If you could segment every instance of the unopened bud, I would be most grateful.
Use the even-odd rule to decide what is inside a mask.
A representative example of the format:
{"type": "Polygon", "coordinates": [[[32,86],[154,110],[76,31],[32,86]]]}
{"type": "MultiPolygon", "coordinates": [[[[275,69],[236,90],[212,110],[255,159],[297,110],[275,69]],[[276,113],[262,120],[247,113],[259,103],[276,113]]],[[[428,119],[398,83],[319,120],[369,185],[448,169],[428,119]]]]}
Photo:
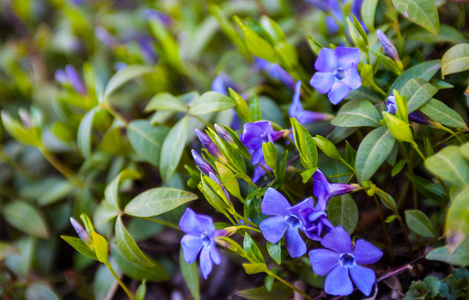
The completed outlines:
{"type": "Polygon", "coordinates": [[[377,30],[377,34],[380,42],[386,55],[393,59],[395,62],[400,61],[398,53],[396,48],[390,40],[381,30],[377,30]]]}
{"type": "Polygon", "coordinates": [[[222,127],[217,124],[215,124],[215,128],[220,137],[226,141],[227,142],[231,144],[234,142],[234,141],[231,135],[222,127]]]}
{"type": "Polygon", "coordinates": [[[217,145],[211,140],[209,136],[198,129],[194,129],[198,137],[202,144],[207,150],[208,152],[216,157],[221,160],[226,161],[224,157],[221,153],[217,145]]]}
{"type": "Polygon", "coordinates": [[[84,95],[88,92],[86,92],[86,88],[80,76],[76,70],[72,65],[67,65],[65,68],[65,72],[68,80],[70,84],[71,84],[75,91],[82,95],[84,95]]]}
{"type": "Polygon", "coordinates": [[[76,232],[79,238],[84,242],[89,245],[91,244],[91,240],[90,236],[83,226],[79,223],[72,217],[70,217],[70,221],[76,232]]]}
{"type": "Polygon", "coordinates": [[[196,151],[192,149],[191,152],[194,159],[194,160],[199,168],[206,174],[208,175],[211,173],[215,173],[215,172],[211,165],[196,151]]]}

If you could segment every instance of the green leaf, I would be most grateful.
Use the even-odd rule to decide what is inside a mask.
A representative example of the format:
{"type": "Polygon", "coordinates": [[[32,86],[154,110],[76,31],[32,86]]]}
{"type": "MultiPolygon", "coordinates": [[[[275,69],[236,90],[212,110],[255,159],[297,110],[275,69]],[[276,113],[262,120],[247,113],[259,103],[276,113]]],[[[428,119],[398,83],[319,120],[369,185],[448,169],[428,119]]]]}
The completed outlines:
{"type": "Polygon", "coordinates": [[[359,127],[364,126],[381,127],[379,121],[381,117],[378,111],[370,101],[364,100],[353,100],[349,102],[342,106],[335,118],[331,122],[332,125],[342,127],[359,127]]]}
{"type": "Polygon", "coordinates": [[[425,28],[434,34],[438,35],[440,26],[439,21],[439,17],[437,8],[435,0],[392,0],[393,3],[399,11],[407,17],[411,21],[425,28]]]}
{"type": "Polygon", "coordinates": [[[361,7],[361,13],[362,19],[365,24],[370,31],[372,32],[375,30],[374,23],[377,5],[379,0],[364,0],[361,7]]]}
{"type": "Polygon", "coordinates": [[[238,198],[242,198],[238,182],[234,177],[234,173],[227,167],[225,165],[215,161],[216,168],[218,172],[218,174],[222,183],[228,191],[229,192],[233,195],[238,198]]]}
{"type": "Polygon", "coordinates": [[[249,115],[252,122],[254,122],[262,119],[262,116],[260,104],[258,98],[256,94],[254,94],[250,102],[249,109],[249,115]]]}
{"type": "Polygon", "coordinates": [[[413,140],[413,135],[408,123],[391,114],[387,112],[383,112],[383,117],[385,121],[387,126],[393,137],[399,141],[407,142],[411,143],[413,140]]]}
{"type": "Polygon", "coordinates": [[[125,256],[120,248],[116,245],[112,245],[111,249],[112,251],[112,257],[115,261],[120,269],[129,277],[135,280],[141,281],[143,280],[155,282],[161,282],[169,280],[169,275],[163,266],[153,260],[149,260],[152,262],[153,266],[143,266],[140,264],[131,261],[125,256]]]}
{"type": "Polygon", "coordinates": [[[434,174],[442,179],[451,183],[457,186],[463,186],[469,182],[469,164],[464,158],[460,151],[459,147],[455,146],[448,146],[433,156],[428,158],[425,162],[426,167],[434,174]]]}
{"type": "Polygon", "coordinates": [[[195,300],[200,300],[199,280],[198,276],[197,265],[196,263],[189,264],[183,259],[182,247],[179,254],[179,265],[184,279],[192,295],[195,300]]]}
{"type": "Polygon", "coordinates": [[[174,126],[167,135],[163,143],[160,158],[160,172],[162,177],[165,182],[169,182],[177,167],[181,158],[184,148],[187,137],[189,116],[187,116],[178,121],[174,126]]]}
{"type": "Polygon", "coordinates": [[[166,126],[160,125],[153,125],[147,120],[136,120],[129,123],[127,127],[127,134],[131,145],[138,155],[148,162],[155,166],[159,166],[162,146],[163,142],[168,134],[169,130],[166,126]]]}
{"type": "Polygon", "coordinates": [[[91,149],[92,137],[93,121],[97,111],[99,110],[97,106],[86,113],[81,121],[78,129],[77,138],[77,145],[79,150],[83,157],[87,159],[91,159],[91,149]]]}
{"type": "Polygon", "coordinates": [[[465,43],[463,44],[459,44],[451,48],[443,55],[441,63],[442,73],[442,77],[446,76],[446,75],[465,71],[469,70],[469,43],[465,43]]]}
{"type": "Polygon", "coordinates": [[[145,267],[153,267],[154,265],[143,253],[139,248],[128,232],[125,228],[123,224],[120,216],[116,219],[115,230],[115,239],[117,245],[121,251],[124,257],[133,262],[145,267]]]}
{"type": "Polygon", "coordinates": [[[411,78],[404,86],[400,94],[406,96],[408,101],[408,114],[416,110],[426,103],[438,92],[438,88],[431,84],[427,81],[421,78],[411,78]]]}
{"type": "Polygon", "coordinates": [[[145,107],[144,112],[159,111],[183,112],[185,112],[188,110],[184,102],[178,98],[168,93],[164,92],[165,93],[160,93],[155,95],[149,102],[145,107]]]}
{"type": "Polygon", "coordinates": [[[291,118],[291,122],[292,124],[295,143],[300,155],[300,159],[302,164],[305,169],[309,169],[316,168],[318,160],[318,155],[315,142],[310,134],[295,118],[291,118]]]}
{"type": "Polygon", "coordinates": [[[345,194],[340,196],[332,197],[328,203],[327,208],[327,212],[328,218],[334,226],[341,226],[350,234],[352,234],[358,222],[359,215],[358,208],[354,200],[349,194],[345,194]]]}
{"type": "Polygon", "coordinates": [[[315,168],[308,169],[300,173],[300,176],[301,174],[303,184],[304,184],[309,181],[318,168],[317,167],[315,168]]]}
{"type": "Polygon", "coordinates": [[[199,97],[193,102],[191,103],[189,111],[190,115],[203,115],[208,114],[214,112],[223,111],[231,108],[235,106],[236,102],[231,98],[218,92],[210,91],[203,94],[199,97]]]}
{"type": "Polygon", "coordinates": [[[267,250],[271,258],[279,265],[281,264],[281,241],[276,242],[278,243],[273,244],[267,241],[267,250]]]}
{"type": "Polygon", "coordinates": [[[274,169],[274,173],[277,180],[280,184],[282,184],[284,180],[286,170],[288,151],[287,149],[280,157],[277,162],[276,168],[274,169]]]}
{"type": "Polygon", "coordinates": [[[275,169],[275,168],[277,161],[277,152],[275,147],[273,143],[271,142],[265,143],[265,141],[262,145],[263,154],[265,159],[265,161],[268,167],[272,168],[270,169],[275,169]]]}
{"type": "Polygon", "coordinates": [[[385,221],[386,223],[390,223],[394,221],[397,217],[397,215],[391,215],[387,217],[385,221]]]}
{"type": "Polygon", "coordinates": [[[270,292],[268,292],[265,286],[258,288],[246,290],[243,290],[236,292],[237,295],[243,298],[251,300],[261,300],[284,299],[291,299],[293,296],[293,291],[286,286],[275,281],[270,292]]]}
{"type": "Polygon", "coordinates": [[[119,186],[120,182],[127,180],[136,179],[140,178],[140,174],[139,173],[135,171],[130,169],[126,169],[119,173],[119,175],[115,177],[107,187],[106,186],[105,193],[105,197],[108,202],[117,210],[119,210],[120,205],[119,204],[119,200],[118,196],[119,186]]]}
{"type": "Polygon", "coordinates": [[[273,47],[264,39],[260,37],[252,30],[238,17],[234,16],[235,21],[243,33],[245,37],[245,41],[247,46],[249,50],[252,54],[270,62],[276,63],[276,56],[273,47]]]}
{"type": "Polygon", "coordinates": [[[224,214],[226,213],[227,209],[231,209],[230,208],[222,198],[221,196],[220,196],[211,189],[208,183],[211,179],[207,176],[201,176],[201,180],[198,186],[199,190],[203,193],[205,198],[210,205],[217,211],[224,214]]]}
{"type": "Polygon", "coordinates": [[[101,227],[102,226],[106,223],[110,221],[119,215],[119,211],[107,201],[105,200],[100,203],[94,211],[93,215],[93,219],[94,223],[97,227],[101,227]]]}
{"type": "Polygon", "coordinates": [[[258,273],[265,272],[267,269],[267,267],[265,263],[246,263],[242,265],[245,270],[246,273],[250,275],[258,273]]]}
{"type": "Polygon", "coordinates": [[[185,191],[173,188],[166,188],[160,187],[158,188],[148,189],[131,200],[125,207],[124,212],[129,215],[140,217],[150,217],[159,215],[172,210],[186,203],[197,199],[197,195],[185,191]]]}
{"type": "Polygon", "coordinates": [[[466,159],[467,160],[469,161],[469,142],[467,143],[463,144],[465,145],[460,146],[460,150],[462,154],[466,159]]]}
{"type": "Polygon", "coordinates": [[[135,295],[135,300],[144,300],[146,293],[146,280],[143,280],[139,287],[138,288],[135,295]]]}
{"type": "Polygon", "coordinates": [[[461,31],[449,25],[445,24],[440,24],[440,31],[438,35],[435,35],[422,28],[416,28],[413,30],[406,31],[406,39],[416,40],[422,43],[450,43],[454,44],[467,43],[468,40],[461,31]]]}
{"type": "Polygon", "coordinates": [[[95,232],[92,232],[93,245],[94,245],[97,260],[103,263],[108,263],[108,244],[105,238],[101,235],[95,232]]]}
{"type": "Polygon", "coordinates": [[[315,135],[317,136],[313,138],[317,146],[318,147],[328,156],[334,159],[341,160],[342,160],[342,158],[335,145],[325,137],[319,135],[315,135]]]}
{"type": "Polygon", "coordinates": [[[60,298],[54,293],[52,289],[44,284],[34,283],[32,283],[26,288],[25,297],[26,300],[59,300],[60,298]]]}
{"type": "Polygon", "coordinates": [[[265,264],[265,261],[263,256],[255,242],[254,242],[247,232],[244,234],[243,247],[244,251],[247,253],[249,261],[252,263],[260,263],[265,264]]]}
{"type": "Polygon", "coordinates": [[[1,116],[4,128],[15,140],[26,145],[34,146],[38,146],[41,144],[41,140],[39,134],[35,128],[27,129],[18,121],[13,118],[6,112],[2,110],[1,116]]]}
{"type": "Polygon", "coordinates": [[[391,175],[393,177],[399,173],[403,169],[406,164],[407,161],[405,159],[401,159],[395,164],[392,170],[391,175]]]}
{"type": "Polygon", "coordinates": [[[80,239],[75,237],[67,236],[62,235],[61,238],[81,254],[95,260],[97,260],[96,253],[92,250],[91,250],[89,246],[80,239]]]}
{"type": "Polygon", "coordinates": [[[64,198],[71,193],[75,189],[75,185],[71,182],[68,180],[57,180],[53,186],[49,189],[47,193],[38,198],[38,203],[41,207],[42,206],[48,205],[56,202],[64,198]]]}
{"type": "Polygon", "coordinates": [[[104,94],[105,101],[111,94],[125,83],[141,75],[149,73],[153,73],[155,70],[153,67],[141,65],[131,65],[119,71],[111,77],[105,89],[104,94]]]}
{"type": "Polygon", "coordinates": [[[367,135],[361,143],[357,152],[356,165],[356,170],[357,178],[360,184],[365,181],[369,180],[386,159],[392,150],[395,140],[387,127],[381,127],[376,129],[375,129],[367,135]]]}
{"type": "Polygon", "coordinates": [[[21,231],[25,233],[34,237],[45,239],[49,239],[49,233],[47,225],[43,216],[39,210],[32,205],[28,203],[15,200],[2,207],[2,213],[8,224],[21,231]]]}
{"type": "Polygon", "coordinates": [[[453,127],[458,128],[467,128],[466,124],[460,115],[455,111],[442,102],[438,100],[434,99],[430,99],[426,104],[422,106],[419,110],[433,120],[440,123],[445,126],[453,127]]]}
{"type": "Polygon", "coordinates": [[[445,262],[449,264],[456,265],[464,267],[469,266],[469,239],[466,239],[454,252],[450,252],[448,246],[442,247],[435,249],[428,254],[427,253],[426,259],[429,260],[440,261],[445,262]]]}
{"type": "Polygon", "coordinates": [[[179,71],[183,69],[179,55],[178,43],[177,42],[166,27],[156,18],[152,18],[150,21],[150,27],[153,34],[158,41],[162,48],[162,56],[161,58],[168,62],[171,66],[179,71]]]}
{"type": "Polygon", "coordinates": [[[418,210],[406,210],[405,215],[407,226],[414,232],[419,235],[423,237],[431,238],[435,238],[436,236],[435,230],[430,220],[422,211],[418,210]]]}
{"type": "Polygon", "coordinates": [[[400,94],[402,89],[408,81],[414,78],[420,78],[424,79],[428,81],[435,75],[440,68],[440,60],[433,60],[421,63],[408,69],[397,78],[389,90],[388,97],[393,91],[395,88],[400,94]]]}
{"type": "Polygon", "coordinates": [[[469,239],[469,197],[468,188],[466,187],[461,194],[456,197],[452,194],[452,203],[447,214],[445,230],[448,243],[448,247],[450,251],[455,249],[465,240],[469,239]]]}

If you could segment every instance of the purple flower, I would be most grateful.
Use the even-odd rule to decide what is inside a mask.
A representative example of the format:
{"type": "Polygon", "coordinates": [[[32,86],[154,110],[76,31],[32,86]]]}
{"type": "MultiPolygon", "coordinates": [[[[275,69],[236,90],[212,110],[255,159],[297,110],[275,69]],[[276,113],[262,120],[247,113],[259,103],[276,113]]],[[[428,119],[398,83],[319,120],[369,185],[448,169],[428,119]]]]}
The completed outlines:
{"type": "Polygon", "coordinates": [[[170,16],[157,10],[151,9],[144,9],[143,11],[143,15],[146,20],[156,19],[157,20],[162,23],[165,27],[169,27],[171,24],[173,20],[172,19],[170,16]]]}
{"type": "Polygon", "coordinates": [[[210,173],[216,173],[212,166],[196,151],[193,149],[192,148],[191,152],[195,162],[200,169],[207,175],[210,175],[210,173]]]}
{"type": "Polygon", "coordinates": [[[295,86],[295,92],[293,98],[292,104],[290,105],[289,112],[289,116],[297,119],[300,124],[304,124],[313,123],[319,121],[324,121],[331,120],[331,115],[311,111],[307,111],[303,109],[300,99],[301,85],[302,81],[298,81],[295,86]]]}
{"type": "Polygon", "coordinates": [[[183,253],[183,257],[186,262],[190,264],[195,261],[199,252],[201,253],[199,260],[203,276],[206,279],[211,272],[213,267],[213,263],[217,264],[217,265],[221,263],[221,257],[216,245],[215,238],[220,235],[218,231],[216,231],[212,218],[208,216],[196,214],[192,209],[186,207],[186,210],[179,222],[179,226],[186,235],[182,238],[181,243],[183,253]]]}
{"type": "Polygon", "coordinates": [[[258,68],[263,71],[267,73],[273,79],[279,80],[285,85],[290,88],[294,88],[295,82],[292,76],[286,71],[278,65],[267,61],[257,57],[255,57],[255,63],[258,68]]]}
{"type": "Polygon", "coordinates": [[[329,100],[334,104],[337,104],[343,100],[350,92],[352,90],[359,88],[362,84],[360,74],[358,73],[357,66],[360,61],[360,51],[356,48],[352,48],[340,46],[335,49],[326,48],[322,48],[315,63],[315,67],[317,71],[311,79],[310,84],[323,94],[328,93],[329,100]]]}
{"type": "Polygon", "coordinates": [[[300,235],[299,230],[300,228],[304,232],[304,226],[299,215],[297,206],[303,205],[303,201],[292,207],[284,196],[273,188],[269,187],[266,191],[261,205],[262,213],[273,217],[271,217],[263,221],[259,225],[259,227],[266,240],[272,243],[277,243],[283,236],[286,231],[286,247],[291,257],[299,257],[305,254],[307,249],[306,245],[300,235]]]}
{"type": "Polygon", "coordinates": [[[91,244],[91,240],[90,236],[83,226],[72,217],[70,217],[70,221],[76,232],[79,238],[84,242],[89,245],[91,244]]]}
{"type": "Polygon", "coordinates": [[[322,276],[327,275],[325,282],[325,292],[330,295],[343,296],[350,295],[353,291],[353,282],[361,292],[367,296],[370,295],[371,291],[376,280],[373,270],[360,266],[359,264],[367,265],[372,264],[380,260],[383,255],[382,251],[370,243],[362,239],[358,240],[354,247],[349,235],[342,227],[338,226],[329,233],[325,235],[321,242],[322,246],[328,249],[315,249],[310,251],[309,254],[313,270],[317,275],[322,276]]]}
{"type": "Polygon", "coordinates": [[[113,36],[104,28],[100,26],[99,26],[97,27],[96,27],[94,32],[95,32],[96,37],[104,44],[108,47],[112,47],[116,45],[117,43],[113,36]]]}
{"type": "Polygon", "coordinates": [[[324,211],[326,209],[327,203],[331,197],[336,196],[343,195],[354,191],[355,190],[360,189],[360,187],[356,185],[351,184],[335,183],[330,183],[323,173],[319,169],[312,175],[313,181],[313,191],[314,195],[318,198],[318,206],[319,204],[324,211]]]}
{"type": "Polygon", "coordinates": [[[57,81],[63,84],[65,84],[69,83],[73,88],[76,92],[82,95],[86,95],[87,91],[85,85],[82,80],[80,76],[76,70],[72,65],[66,65],[65,70],[57,70],[55,74],[55,77],[57,81]]]}
{"type": "Polygon", "coordinates": [[[279,131],[274,131],[270,122],[268,121],[256,121],[258,122],[244,124],[244,130],[240,138],[241,142],[247,147],[250,154],[252,154],[252,164],[257,165],[263,158],[262,143],[274,142],[283,136],[283,132],[279,131]]]}
{"type": "Polygon", "coordinates": [[[398,53],[396,47],[394,46],[390,40],[381,30],[377,30],[377,34],[380,42],[386,55],[393,59],[395,61],[400,61],[398,53]]]}
{"type": "Polygon", "coordinates": [[[214,125],[214,126],[218,134],[222,139],[231,144],[235,142],[234,141],[231,135],[222,127],[217,124],[214,125]]]}
{"type": "Polygon", "coordinates": [[[291,208],[291,212],[298,216],[304,226],[303,230],[307,237],[313,240],[319,241],[322,240],[321,234],[322,236],[323,231],[327,233],[334,229],[334,227],[327,217],[326,211],[325,211],[318,202],[315,207],[313,198],[308,198],[297,204],[291,208]]]}
{"type": "Polygon", "coordinates": [[[228,75],[223,72],[220,72],[217,77],[213,80],[211,88],[211,90],[225,95],[229,96],[229,91],[228,89],[230,88],[234,90],[239,90],[239,88],[232,79],[228,75]]]}
{"type": "Polygon", "coordinates": [[[199,139],[202,144],[207,150],[208,152],[221,160],[225,161],[226,163],[226,160],[222,154],[221,153],[217,145],[212,141],[208,135],[196,128],[195,131],[199,139]]]}
{"type": "Polygon", "coordinates": [[[63,69],[57,69],[55,73],[55,78],[58,82],[62,84],[66,84],[68,81],[67,75],[63,69]]]}
{"type": "MultiPolygon", "coordinates": [[[[431,119],[421,112],[417,110],[409,114],[408,115],[409,120],[416,123],[427,125],[433,125],[431,121],[431,119]]],[[[391,113],[395,115],[397,111],[397,107],[395,97],[392,93],[387,99],[388,100],[386,103],[387,108],[387,112],[391,113]]]]}
{"type": "Polygon", "coordinates": [[[137,42],[139,46],[146,61],[150,63],[155,63],[157,59],[157,55],[153,44],[153,40],[151,37],[147,36],[140,36],[136,38],[136,42],[137,42]]]}

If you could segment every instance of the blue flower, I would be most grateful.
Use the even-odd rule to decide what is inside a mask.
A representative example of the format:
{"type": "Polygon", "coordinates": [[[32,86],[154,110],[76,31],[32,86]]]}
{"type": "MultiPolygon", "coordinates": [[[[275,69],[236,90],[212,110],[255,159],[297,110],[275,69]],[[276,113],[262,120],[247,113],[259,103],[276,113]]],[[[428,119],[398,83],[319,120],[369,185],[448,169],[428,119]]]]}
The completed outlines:
{"type": "Polygon", "coordinates": [[[386,55],[393,59],[395,61],[400,61],[398,53],[396,48],[392,43],[390,40],[381,30],[377,30],[377,35],[381,44],[386,55]]]}
{"type": "Polygon", "coordinates": [[[298,216],[304,226],[303,230],[307,237],[313,240],[319,241],[323,239],[321,236],[323,232],[327,233],[331,231],[334,227],[327,217],[327,214],[324,208],[318,202],[315,207],[313,198],[308,198],[292,207],[290,211],[294,214],[298,216]]]}
{"type": "Polygon", "coordinates": [[[316,112],[311,111],[307,111],[303,109],[300,99],[301,85],[302,81],[298,81],[295,86],[295,92],[293,98],[292,104],[290,105],[289,112],[289,116],[297,119],[300,124],[304,124],[313,123],[319,121],[326,121],[331,120],[333,116],[328,114],[324,114],[316,112]]]}
{"type": "Polygon", "coordinates": [[[269,121],[256,121],[258,122],[244,124],[244,130],[240,138],[241,142],[247,147],[250,154],[252,154],[252,164],[256,165],[262,161],[263,157],[262,144],[264,143],[273,142],[277,140],[283,136],[283,132],[279,131],[274,131],[272,126],[269,121]]]}
{"type": "Polygon", "coordinates": [[[76,70],[72,65],[66,65],[64,70],[57,70],[55,74],[55,77],[57,81],[63,84],[65,84],[69,83],[73,88],[76,92],[82,95],[86,95],[87,91],[85,85],[82,80],[80,76],[76,70]]]}
{"type": "Polygon", "coordinates": [[[299,230],[305,231],[304,223],[303,225],[297,206],[303,205],[303,201],[293,207],[289,203],[285,197],[273,188],[269,187],[266,191],[261,205],[262,213],[273,217],[271,217],[263,221],[259,225],[259,227],[266,240],[272,243],[277,243],[283,236],[286,231],[286,247],[291,257],[299,257],[305,254],[307,249],[305,243],[300,235],[299,230]]]}
{"type": "Polygon", "coordinates": [[[315,67],[317,71],[311,79],[310,84],[323,94],[328,93],[329,100],[334,104],[337,104],[343,100],[350,92],[352,90],[359,88],[362,84],[361,78],[356,66],[360,63],[360,54],[358,48],[352,48],[339,46],[335,49],[326,48],[322,48],[315,63],[315,67]]]}
{"type": "Polygon", "coordinates": [[[217,264],[217,265],[221,263],[221,257],[216,245],[215,238],[220,235],[215,229],[213,221],[211,217],[197,214],[189,208],[186,208],[186,210],[179,222],[179,226],[186,235],[182,238],[181,243],[183,253],[183,257],[186,262],[190,264],[194,262],[200,252],[199,262],[205,280],[211,272],[213,267],[213,263],[217,264]]]}
{"type": "Polygon", "coordinates": [[[343,296],[350,295],[353,291],[353,286],[352,281],[361,292],[367,296],[370,295],[371,291],[376,280],[373,270],[360,266],[359,264],[369,265],[379,261],[383,255],[382,251],[370,243],[361,239],[356,242],[354,247],[349,235],[342,227],[338,226],[329,233],[325,235],[321,242],[322,246],[328,249],[314,249],[309,252],[310,259],[314,272],[321,277],[327,275],[325,282],[325,292],[330,295],[343,296]]]}
{"type": "MultiPolygon", "coordinates": [[[[421,112],[417,110],[409,114],[408,115],[409,120],[414,122],[417,123],[427,125],[434,125],[431,121],[431,119],[421,112]]],[[[395,115],[397,112],[397,107],[395,97],[392,93],[387,99],[388,100],[386,103],[387,108],[387,112],[388,112],[395,115]]]]}
{"type": "Polygon", "coordinates": [[[226,73],[222,72],[220,72],[217,77],[213,80],[211,88],[211,90],[225,95],[229,95],[229,88],[233,89],[234,91],[239,90],[239,89],[235,82],[226,73]]]}
{"type": "Polygon", "coordinates": [[[336,196],[343,195],[352,192],[361,188],[360,186],[352,184],[334,183],[330,183],[323,173],[319,169],[312,175],[313,181],[313,191],[314,195],[318,198],[318,203],[324,211],[326,209],[327,203],[331,197],[336,196]]]}
{"type": "Polygon", "coordinates": [[[272,79],[280,80],[283,84],[290,88],[294,88],[295,82],[292,76],[286,71],[278,65],[257,57],[254,58],[256,66],[262,71],[266,72],[272,79]]]}

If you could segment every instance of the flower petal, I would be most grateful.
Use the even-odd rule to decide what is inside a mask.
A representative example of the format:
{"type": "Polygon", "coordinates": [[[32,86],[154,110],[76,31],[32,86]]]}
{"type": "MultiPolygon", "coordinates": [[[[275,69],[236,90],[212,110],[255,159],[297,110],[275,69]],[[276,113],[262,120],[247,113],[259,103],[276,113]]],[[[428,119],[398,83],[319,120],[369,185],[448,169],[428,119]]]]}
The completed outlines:
{"type": "Polygon", "coordinates": [[[318,198],[323,197],[330,197],[329,192],[330,194],[330,184],[329,182],[323,173],[318,169],[312,176],[313,180],[313,191],[314,195],[318,198]]]}
{"type": "Polygon", "coordinates": [[[192,234],[196,235],[201,234],[203,233],[200,228],[196,217],[196,213],[191,209],[187,207],[182,217],[180,218],[179,225],[182,231],[188,234],[192,234]]]}
{"type": "Polygon", "coordinates": [[[300,120],[301,125],[302,124],[306,124],[322,121],[330,120],[330,116],[320,113],[312,111],[310,111],[304,110],[300,120]]]}
{"type": "Polygon", "coordinates": [[[278,216],[276,217],[271,217],[263,221],[259,224],[259,227],[263,234],[266,240],[272,243],[277,243],[283,236],[288,226],[288,225],[285,221],[285,217],[283,216],[278,216]]]}
{"type": "Polygon", "coordinates": [[[305,242],[303,240],[300,235],[298,228],[293,228],[289,227],[287,230],[286,235],[286,246],[289,253],[291,257],[296,258],[296,257],[300,257],[306,253],[307,249],[305,242]]]}
{"type": "Polygon", "coordinates": [[[338,68],[339,64],[337,57],[334,50],[329,48],[322,48],[319,53],[317,60],[315,62],[315,69],[321,72],[332,72],[336,70],[338,68]]]}
{"type": "Polygon", "coordinates": [[[325,235],[321,243],[325,248],[331,249],[336,251],[339,253],[348,253],[352,252],[352,244],[351,239],[349,235],[340,225],[335,228],[329,233],[325,235]]]}
{"type": "Polygon", "coordinates": [[[212,240],[210,246],[210,257],[213,262],[218,265],[221,263],[221,256],[219,251],[214,240],[212,240]]]}
{"type": "Polygon", "coordinates": [[[335,49],[335,55],[337,56],[339,65],[345,70],[349,70],[352,66],[356,66],[359,64],[360,60],[360,53],[358,48],[353,48],[340,46],[335,49]]]}
{"type": "Polygon", "coordinates": [[[185,261],[190,264],[194,262],[199,252],[203,246],[201,239],[197,236],[189,235],[189,234],[184,236],[181,240],[181,244],[183,253],[183,256],[185,261]]]}
{"type": "Polygon", "coordinates": [[[358,240],[357,240],[355,244],[355,248],[352,253],[355,258],[357,262],[357,263],[366,265],[375,263],[381,259],[383,255],[382,251],[372,244],[362,239],[358,240]]]}
{"type": "Polygon", "coordinates": [[[283,195],[273,188],[269,187],[266,191],[264,195],[263,201],[261,205],[262,213],[266,215],[275,215],[284,216],[288,213],[285,211],[291,207],[288,201],[283,195]]]}
{"type": "Polygon", "coordinates": [[[295,86],[295,91],[293,97],[292,104],[290,105],[289,112],[289,116],[292,117],[299,119],[302,117],[303,113],[303,108],[301,104],[300,97],[301,85],[301,81],[298,81],[295,86]]]}
{"type": "Polygon", "coordinates": [[[369,296],[372,290],[374,284],[376,280],[375,273],[371,269],[360,266],[359,265],[355,265],[355,266],[349,269],[352,280],[360,291],[367,296],[369,296]]]}
{"type": "Polygon", "coordinates": [[[362,85],[362,81],[359,73],[358,72],[357,68],[354,66],[355,67],[351,67],[348,71],[347,69],[345,77],[343,80],[344,83],[349,86],[351,90],[354,90],[358,88],[362,85]]]}
{"type": "Polygon", "coordinates": [[[339,264],[340,254],[334,251],[329,250],[325,249],[314,249],[309,252],[310,259],[313,270],[316,274],[320,276],[324,276],[328,274],[335,266],[339,264]]]}
{"type": "Polygon", "coordinates": [[[343,296],[350,295],[353,291],[353,285],[351,280],[349,276],[348,268],[345,268],[340,265],[336,265],[331,271],[326,278],[325,285],[325,292],[330,295],[343,296]]]}
{"type": "Polygon", "coordinates": [[[350,87],[342,81],[338,81],[333,84],[333,85],[329,93],[328,92],[328,97],[331,103],[336,104],[340,103],[350,92],[350,87]]]}
{"type": "Polygon", "coordinates": [[[328,93],[331,89],[335,81],[334,73],[332,72],[316,72],[313,76],[310,81],[311,86],[315,88],[322,94],[328,93]]]}
{"type": "Polygon", "coordinates": [[[212,259],[211,261],[210,254],[210,247],[208,246],[203,248],[201,253],[199,261],[201,270],[204,278],[207,279],[208,275],[211,273],[213,266],[212,259]]]}

